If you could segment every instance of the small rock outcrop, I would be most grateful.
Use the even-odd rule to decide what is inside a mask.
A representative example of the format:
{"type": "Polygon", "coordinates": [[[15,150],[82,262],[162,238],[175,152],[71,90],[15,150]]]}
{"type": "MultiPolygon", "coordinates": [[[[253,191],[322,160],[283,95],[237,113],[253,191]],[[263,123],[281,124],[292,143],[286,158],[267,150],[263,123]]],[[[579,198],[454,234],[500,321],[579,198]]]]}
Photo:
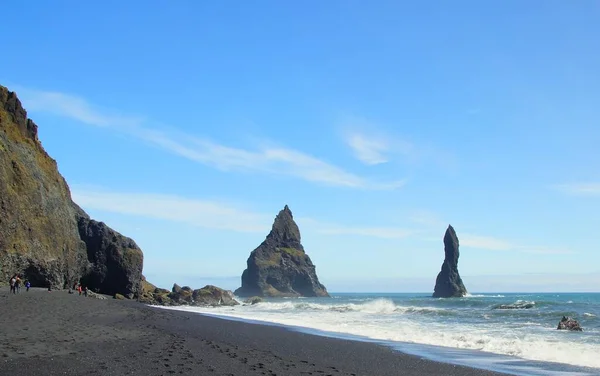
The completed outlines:
{"type": "Polygon", "coordinates": [[[242,302],[246,305],[254,305],[262,302],[264,300],[260,297],[256,296],[248,298],[242,302]]]}
{"type": "Polygon", "coordinates": [[[107,300],[107,297],[104,295],[98,294],[91,291],[88,291],[88,297],[100,300],[107,300]]]}
{"type": "Polygon", "coordinates": [[[496,305],[491,309],[499,309],[503,310],[512,309],[530,309],[535,308],[535,302],[523,301],[517,301],[517,302],[509,304],[500,304],[496,305]]]}
{"type": "Polygon", "coordinates": [[[455,231],[453,227],[449,225],[444,237],[445,258],[441,268],[441,270],[437,277],[435,286],[433,296],[437,298],[462,297],[466,295],[467,291],[458,272],[459,246],[459,242],[455,231]]]}
{"type": "Polygon", "coordinates": [[[569,317],[563,316],[561,320],[558,325],[557,330],[582,331],[583,331],[578,321],[569,317]]]}
{"type": "Polygon", "coordinates": [[[243,273],[241,278],[242,286],[235,291],[236,296],[247,297],[257,296],[262,297],[328,297],[329,295],[325,287],[319,282],[314,265],[302,246],[299,228],[295,222],[291,211],[286,205],[275,218],[271,231],[266,238],[250,255],[247,261],[247,268],[243,273]]]}
{"type": "Polygon", "coordinates": [[[58,170],[56,161],[47,154],[38,138],[38,127],[28,116],[16,94],[0,85],[0,283],[7,281],[10,275],[18,273],[31,282],[32,286],[53,289],[67,288],[78,282],[98,293],[112,295],[118,293],[130,298],[138,295],[143,261],[142,252],[135,243],[102,223],[91,220],[87,214],[72,201],[68,185],[58,170]]]}
{"type": "Polygon", "coordinates": [[[192,296],[193,301],[193,305],[202,306],[234,306],[240,304],[234,298],[233,292],[219,288],[215,286],[211,285],[207,285],[201,289],[197,289],[193,291],[192,296]]]}
{"type": "Polygon", "coordinates": [[[213,307],[222,306],[233,306],[241,304],[235,300],[232,292],[212,285],[208,285],[200,289],[193,289],[188,286],[181,287],[175,283],[171,291],[159,288],[144,280],[142,282],[142,292],[139,301],[146,304],[168,306],[188,305],[193,306],[209,306],[213,307]]]}

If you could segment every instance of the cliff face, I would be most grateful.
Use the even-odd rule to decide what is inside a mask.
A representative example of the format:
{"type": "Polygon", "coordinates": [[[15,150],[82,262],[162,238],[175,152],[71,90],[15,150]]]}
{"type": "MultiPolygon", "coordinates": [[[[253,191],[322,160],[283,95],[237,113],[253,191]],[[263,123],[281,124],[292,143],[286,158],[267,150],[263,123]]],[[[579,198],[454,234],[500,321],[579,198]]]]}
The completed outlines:
{"type": "Polygon", "coordinates": [[[245,297],[252,296],[291,297],[303,296],[310,297],[324,297],[329,296],[325,287],[319,281],[313,264],[310,258],[305,252],[301,242],[300,232],[287,205],[280,211],[275,220],[271,231],[263,242],[250,255],[247,261],[247,268],[242,275],[242,286],[235,291],[236,295],[245,297]]]}
{"type": "Polygon", "coordinates": [[[455,230],[450,224],[444,236],[445,254],[445,258],[440,272],[437,277],[433,297],[441,297],[445,298],[452,297],[462,297],[466,295],[467,291],[458,272],[459,246],[459,242],[455,230]]]}
{"type": "Polygon", "coordinates": [[[120,293],[130,297],[137,293],[141,277],[142,255],[135,243],[121,242],[122,236],[107,227],[102,231],[82,230],[91,223],[98,223],[90,220],[86,213],[72,202],[68,185],[58,171],[56,162],[45,152],[37,136],[37,125],[29,119],[16,95],[0,85],[0,281],[5,282],[15,273],[20,273],[35,286],[50,286],[62,288],[88,277],[89,287],[100,292],[109,294],[120,293]],[[99,269],[105,269],[113,281],[112,287],[91,277],[99,269]],[[92,238],[103,246],[94,248],[92,238]],[[82,224],[81,218],[86,218],[87,225],[82,224]]]}

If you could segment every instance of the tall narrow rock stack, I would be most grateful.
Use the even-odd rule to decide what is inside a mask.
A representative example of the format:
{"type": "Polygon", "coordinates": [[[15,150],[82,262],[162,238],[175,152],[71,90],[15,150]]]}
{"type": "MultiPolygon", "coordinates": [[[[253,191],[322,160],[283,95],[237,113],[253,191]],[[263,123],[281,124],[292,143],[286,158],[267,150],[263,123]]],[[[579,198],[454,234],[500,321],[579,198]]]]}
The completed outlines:
{"type": "Polygon", "coordinates": [[[240,297],[256,296],[279,297],[328,297],[327,289],[319,282],[313,263],[310,258],[305,252],[301,242],[301,238],[299,229],[287,204],[275,218],[271,231],[266,238],[250,255],[247,261],[247,268],[242,275],[242,286],[234,292],[240,297]]]}
{"type": "Polygon", "coordinates": [[[440,272],[437,277],[433,295],[433,297],[440,297],[444,298],[453,297],[462,297],[466,295],[467,291],[458,272],[459,246],[459,242],[455,230],[450,224],[444,236],[445,255],[445,259],[440,272]]]}

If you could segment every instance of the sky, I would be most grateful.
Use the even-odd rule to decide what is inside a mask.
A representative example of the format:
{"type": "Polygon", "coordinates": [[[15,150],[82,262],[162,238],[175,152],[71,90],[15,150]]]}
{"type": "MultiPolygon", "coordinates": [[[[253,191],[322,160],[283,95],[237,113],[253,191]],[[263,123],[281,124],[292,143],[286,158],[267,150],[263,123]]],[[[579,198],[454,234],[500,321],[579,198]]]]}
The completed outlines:
{"type": "Polygon", "coordinates": [[[17,92],[30,116],[39,125],[39,138],[69,184],[75,201],[94,217],[135,240],[144,252],[144,274],[155,284],[168,288],[175,282],[196,287],[209,283],[231,289],[237,288],[249,253],[265,239],[275,216],[287,203],[301,230],[303,246],[315,264],[320,281],[331,291],[432,292],[444,256],[442,236],[451,223],[461,241],[459,269],[468,291],[600,291],[600,22],[600,3],[593,1],[438,1],[408,2],[388,1],[206,2],[181,0],[176,2],[104,1],[9,2],[3,5],[3,55],[0,61],[0,83],[17,92]]]}

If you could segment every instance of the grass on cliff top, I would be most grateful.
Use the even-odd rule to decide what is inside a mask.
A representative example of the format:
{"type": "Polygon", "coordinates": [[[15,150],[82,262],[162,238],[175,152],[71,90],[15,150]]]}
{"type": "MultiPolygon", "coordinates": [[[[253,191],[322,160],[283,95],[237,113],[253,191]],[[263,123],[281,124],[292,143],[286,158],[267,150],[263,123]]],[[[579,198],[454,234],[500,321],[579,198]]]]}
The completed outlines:
{"type": "Polygon", "coordinates": [[[276,253],[272,253],[268,259],[258,258],[257,257],[256,262],[258,266],[263,267],[276,266],[280,264],[281,260],[281,253],[277,252],[276,253]]]}
{"type": "Polygon", "coordinates": [[[302,257],[304,254],[304,252],[300,250],[293,248],[288,248],[282,247],[277,249],[280,250],[280,251],[288,254],[291,256],[302,257]]]}
{"type": "Polygon", "coordinates": [[[132,267],[139,264],[143,263],[143,254],[141,250],[132,248],[126,248],[123,253],[123,259],[126,266],[132,267]]]}
{"type": "Polygon", "coordinates": [[[22,142],[26,142],[30,144],[34,144],[34,142],[23,135],[19,129],[19,127],[13,122],[12,117],[7,111],[0,107],[0,126],[1,124],[0,130],[5,131],[10,140],[22,142]]]}
{"type": "MultiPolygon", "coordinates": [[[[50,179],[60,183],[61,177],[58,171],[56,161],[48,155],[40,144],[29,138],[24,136],[19,129],[19,127],[12,121],[12,117],[2,108],[0,106],[0,132],[4,132],[9,143],[15,142],[21,144],[26,144],[32,147],[32,148],[36,153],[36,158],[39,165],[50,179]]],[[[2,152],[8,151],[7,145],[0,145],[2,152]]]]}
{"type": "Polygon", "coordinates": [[[144,292],[153,292],[156,290],[156,286],[149,282],[145,280],[143,280],[141,284],[142,290],[144,292]]]}
{"type": "Polygon", "coordinates": [[[302,258],[306,254],[302,251],[294,248],[281,247],[276,248],[277,252],[275,252],[269,255],[269,258],[259,258],[256,260],[257,264],[261,267],[277,266],[281,263],[282,255],[286,254],[294,258],[302,258]]]}
{"type": "Polygon", "coordinates": [[[212,295],[212,291],[208,289],[204,288],[198,290],[197,295],[208,296],[208,295],[212,295]]]}

